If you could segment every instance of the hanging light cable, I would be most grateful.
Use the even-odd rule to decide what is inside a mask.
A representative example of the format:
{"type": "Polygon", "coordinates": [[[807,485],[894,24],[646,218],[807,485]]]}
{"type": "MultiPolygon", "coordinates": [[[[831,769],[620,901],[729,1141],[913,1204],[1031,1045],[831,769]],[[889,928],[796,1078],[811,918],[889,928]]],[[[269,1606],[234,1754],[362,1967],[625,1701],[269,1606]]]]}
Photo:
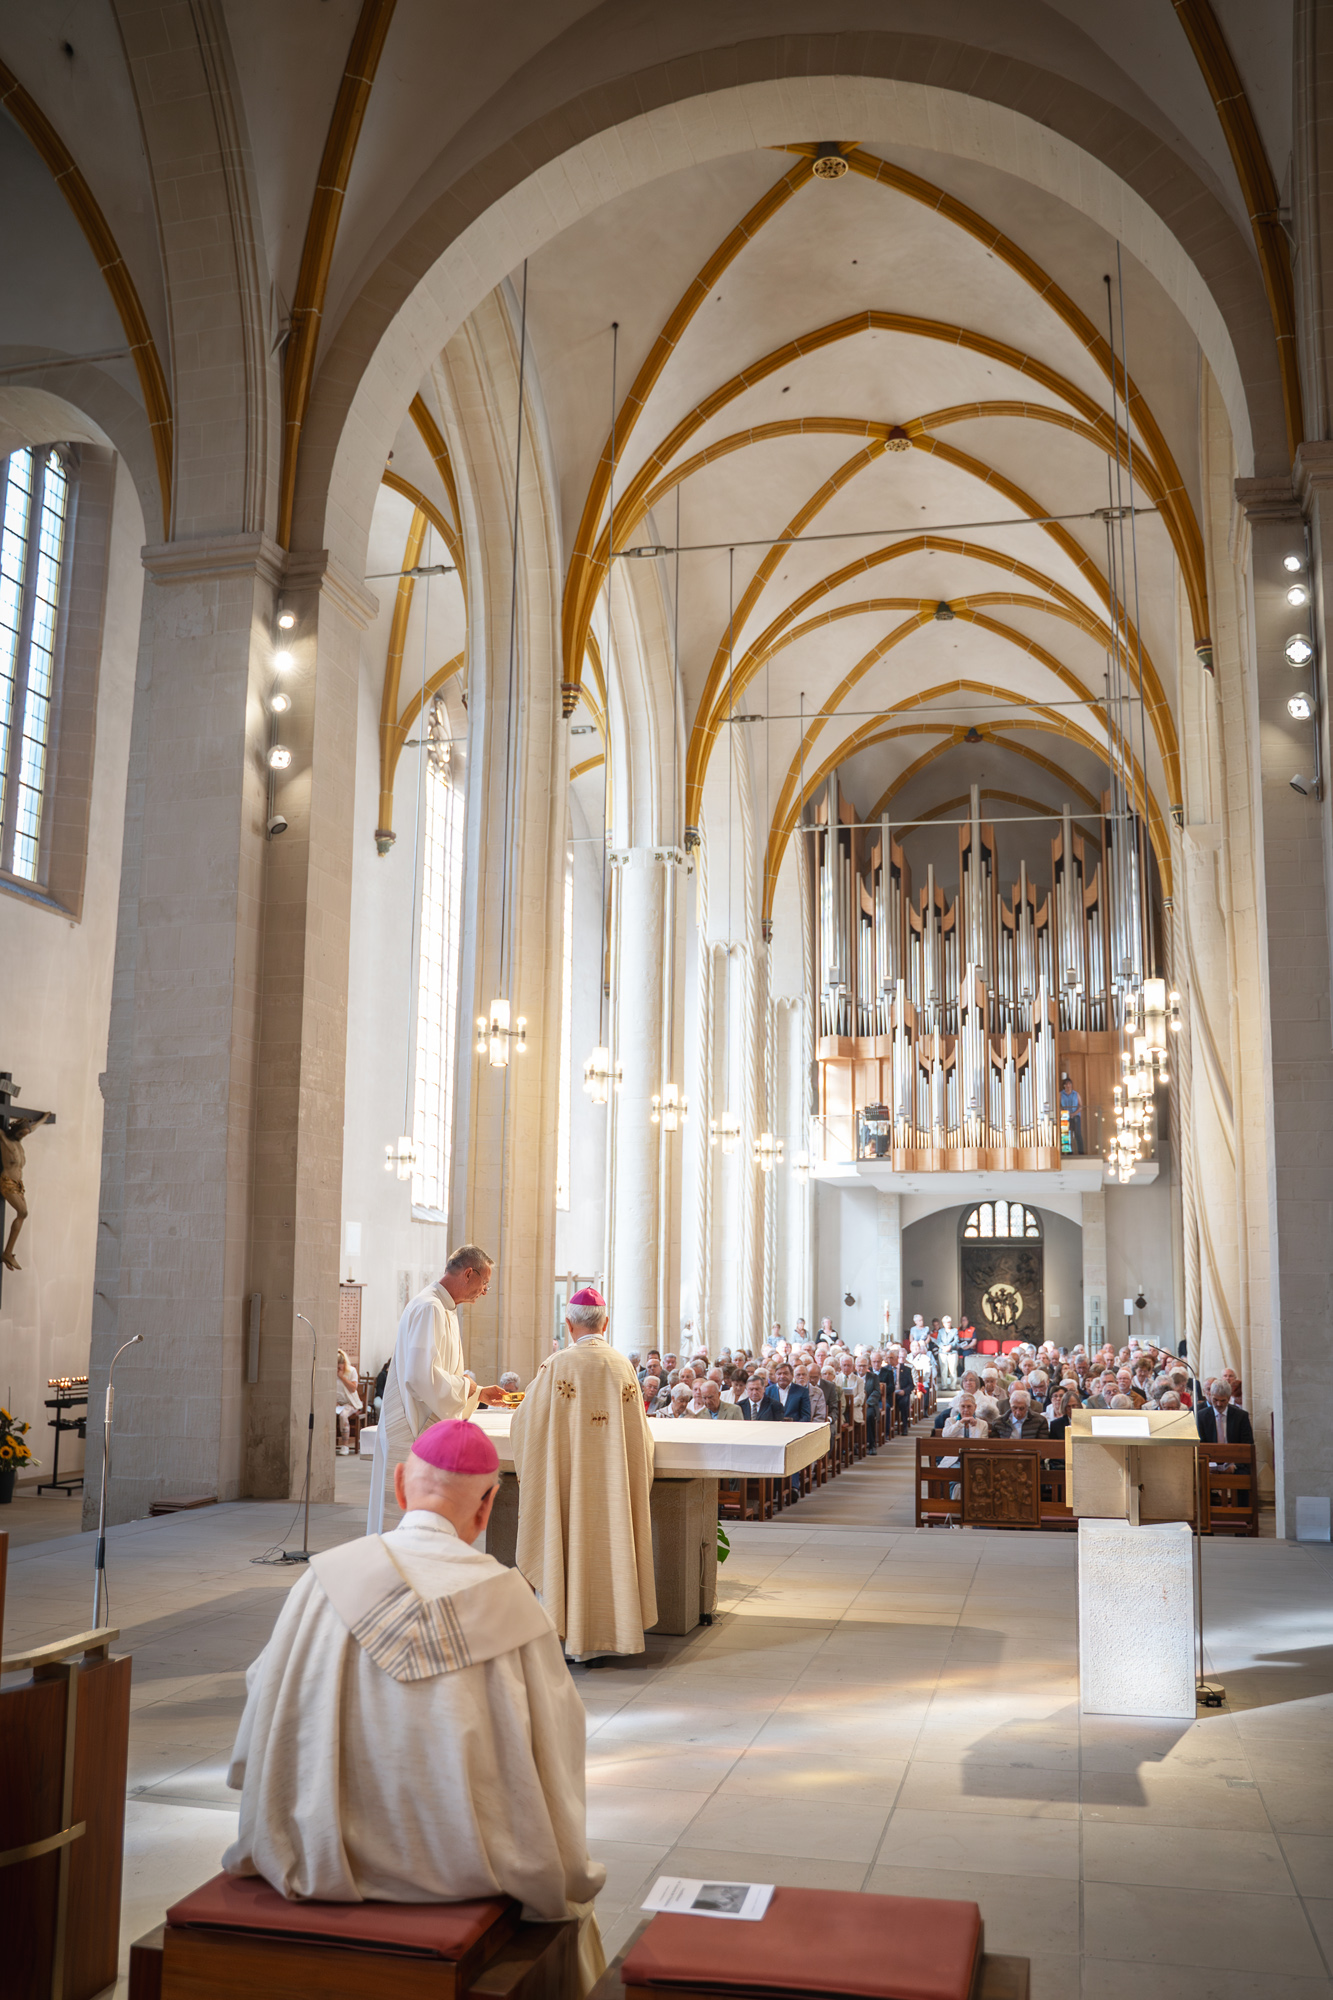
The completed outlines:
{"type": "MultiPolygon", "coordinates": [[[[765,964],[765,1018],[764,1054],[765,1129],[753,1142],[753,1158],[765,1176],[783,1161],[784,1141],[774,1133],[775,1075],[775,1011],[773,1005],[771,975],[771,918],[764,924],[765,964]]],[[[771,821],[771,653],[765,664],[765,804],[763,824],[768,827],[771,821]]],[[[767,893],[767,856],[765,851],[761,869],[761,896],[767,893]]]]}
{"type": "Polygon", "coordinates": [[[675,898],[675,870],[680,864],[679,727],[678,709],[679,659],[680,547],[681,485],[677,483],[675,495],[676,517],[672,647],[673,667],[672,694],[672,838],[665,894],[665,999],[662,1056],[662,1088],[652,1099],[651,1122],[660,1125],[665,1133],[675,1133],[689,1116],[687,1099],[671,1078],[674,1054],[675,942],[676,915],[675,898]]]}
{"type": "MultiPolygon", "coordinates": [[[[418,744],[412,880],[412,912],[409,934],[408,1000],[405,1042],[403,1114],[399,1137],[385,1146],[385,1171],[394,1173],[400,1181],[411,1181],[417,1164],[418,1154],[410,1111],[410,1097],[414,1050],[414,1021],[420,974],[419,926],[420,922],[419,879],[422,831],[425,736],[418,744]]],[[[424,722],[425,692],[428,678],[430,573],[427,569],[423,610],[422,656],[420,708],[424,722]]],[[[426,523],[426,548],[428,552],[433,528],[426,523]]]]}
{"type": "Polygon", "coordinates": [[[614,566],[610,553],[614,550],[614,501],[617,435],[617,390],[618,322],[612,322],[612,336],[610,461],[608,483],[608,552],[606,597],[607,613],[607,691],[603,769],[601,929],[599,947],[599,1015],[598,1044],[583,1065],[583,1088],[595,1104],[605,1105],[621,1080],[621,1065],[614,1063],[604,1027],[608,979],[607,887],[610,738],[609,734],[613,612],[612,597],[614,566]]]}
{"type": "Polygon", "coordinates": [[[500,911],[500,958],[496,997],[492,1000],[488,1017],[478,1017],[476,1052],[487,1057],[490,1068],[508,1068],[511,1041],[519,1054],[526,1053],[526,1019],[521,1015],[511,1022],[512,976],[512,922],[510,871],[515,835],[515,808],[517,784],[515,715],[517,660],[517,628],[520,490],[525,408],[526,331],[528,266],[525,258],[521,301],[517,423],[512,523],[511,614],[506,703],[504,830],[500,911]]]}
{"type": "MultiPolygon", "coordinates": [[[[721,1115],[710,1120],[710,1146],[720,1146],[724,1155],[735,1154],[741,1133],[740,1123],[730,1109],[731,1047],[731,990],[730,967],[733,949],[732,926],[733,843],[734,823],[733,792],[736,733],[733,725],[728,730],[727,952],[728,968],[724,1046],[724,1108],[721,1115]]],[[[729,608],[728,641],[728,722],[734,725],[734,548],[729,553],[728,578],[729,608]]]]}

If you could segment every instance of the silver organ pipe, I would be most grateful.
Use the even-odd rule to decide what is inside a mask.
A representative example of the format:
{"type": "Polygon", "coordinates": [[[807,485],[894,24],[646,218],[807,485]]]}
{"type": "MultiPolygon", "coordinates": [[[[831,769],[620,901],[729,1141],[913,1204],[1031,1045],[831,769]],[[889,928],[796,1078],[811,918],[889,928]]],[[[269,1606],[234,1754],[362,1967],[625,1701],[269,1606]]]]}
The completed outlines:
{"type": "Polygon", "coordinates": [[[1121,995],[1142,973],[1141,869],[1137,819],[1127,813],[1120,785],[1103,796],[1098,845],[1077,831],[1067,805],[1051,845],[1050,890],[1040,888],[1023,860],[1008,901],[1000,889],[994,828],[981,817],[979,788],[973,786],[968,817],[960,827],[958,892],[950,900],[929,864],[919,898],[886,814],[874,828],[861,828],[833,777],[814,813],[821,1029],[824,1037],[842,1044],[820,1053],[820,1063],[848,1068],[842,1100],[855,1113],[876,1102],[891,1113],[894,1153],[938,1166],[980,1165],[979,1155],[1001,1153],[1022,1164],[1055,1165],[1060,1141],[1061,1035],[1075,1035],[1082,1055],[1097,1038],[1114,1038],[1122,1023],[1121,995]]]}

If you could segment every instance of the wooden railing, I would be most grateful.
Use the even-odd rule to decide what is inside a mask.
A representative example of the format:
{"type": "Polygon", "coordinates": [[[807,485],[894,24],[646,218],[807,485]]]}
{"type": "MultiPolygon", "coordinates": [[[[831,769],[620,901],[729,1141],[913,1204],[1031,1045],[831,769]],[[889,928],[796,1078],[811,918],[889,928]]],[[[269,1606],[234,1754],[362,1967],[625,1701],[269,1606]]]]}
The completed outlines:
{"type": "MultiPolygon", "coordinates": [[[[981,1528],[1072,1528],[1077,1524],[1066,1497],[1064,1452],[1062,1440],[1025,1439],[961,1440],[934,1435],[916,1440],[916,1526],[954,1525],[981,1528]]],[[[1201,1532],[1258,1536],[1258,1483],[1253,1446],[1198,1444],[1202,1509],[1201,1532]]]]}

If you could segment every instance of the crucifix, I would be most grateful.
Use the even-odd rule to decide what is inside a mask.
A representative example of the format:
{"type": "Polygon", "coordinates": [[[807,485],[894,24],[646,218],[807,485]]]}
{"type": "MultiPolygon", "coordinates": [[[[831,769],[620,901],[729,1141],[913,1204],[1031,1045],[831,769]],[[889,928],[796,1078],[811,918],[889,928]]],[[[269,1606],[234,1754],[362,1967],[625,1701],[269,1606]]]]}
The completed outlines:
{"type": "Polygon", "coordinates": [[[24,1142],[39,1125],[55,1123],[55,1114],[25,1107],[14,1102],[15,1088],[11,1072],[0,1072],[0,1239],[4,1238],[5,1205],[14,1210],[14,1219],[0,1256],[0,1267],[14,1271],[20,1270],[14,1253],[17,1240],[28,1214],[23,1178],[25,1163],[24,1142]]]}

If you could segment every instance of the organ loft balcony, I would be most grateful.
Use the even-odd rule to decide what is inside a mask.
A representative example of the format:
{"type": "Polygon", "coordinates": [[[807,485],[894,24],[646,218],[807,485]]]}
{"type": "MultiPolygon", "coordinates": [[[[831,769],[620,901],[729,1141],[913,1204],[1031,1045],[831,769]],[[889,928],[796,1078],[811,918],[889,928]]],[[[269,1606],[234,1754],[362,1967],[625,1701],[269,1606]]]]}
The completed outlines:
{"type": "Polygon", "coordinates": [[[858,824],[833,775],[813,817],[810,879],[819,1004],[815,1057],[818,1102],[811,1129],[811,1171],[836,1184],[985,1195],[997,1176],[1032,1175],[1034,1190],[1092,1191],[1109,1181],[1155,1180],[1169,1110],[1165,982],[1157,977],[1156,872],[1140,820],[1114,792],[1105,795],[1095,840],[1073,826],[1067,807],[1050,844],[1050,883],[1034,883],[1024,862],[1007,896],[999,882],[994,828],[980,816],[978,788],[959,830],[958,888],[951,897],[936,881],[933,865],[918,896],[887,816],[879,825],[858,824]]]}

